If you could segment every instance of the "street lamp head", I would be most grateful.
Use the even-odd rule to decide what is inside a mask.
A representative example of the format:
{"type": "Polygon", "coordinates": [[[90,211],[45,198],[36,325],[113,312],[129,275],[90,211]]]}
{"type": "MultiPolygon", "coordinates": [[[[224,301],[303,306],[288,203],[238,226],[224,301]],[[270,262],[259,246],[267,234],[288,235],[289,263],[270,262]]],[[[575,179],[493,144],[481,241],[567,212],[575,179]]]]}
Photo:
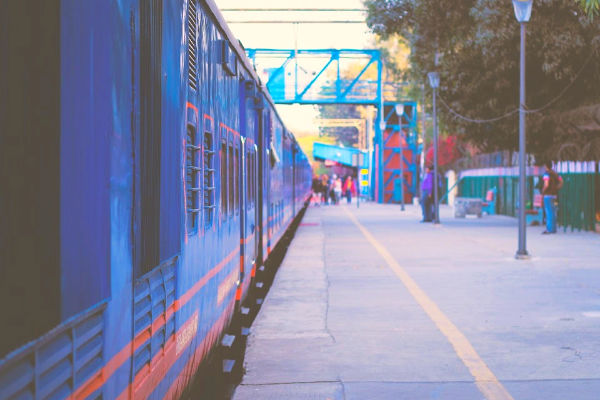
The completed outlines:
{"type": "Polygon", "coordinates": [[[429,72],[428,75],[429,82],[430,86],[434,89],[438,88],[440,83],[440,78],[438,73],[436,72],[429,72]]]}
{"type": "Polygon", "coordinates": [[[395,104],[394,108],[397,116],[400,117],[404,114],[404,104],[400,103],[396,104],[395,104]]]}
{"type": "Polygon", "coordinates": [[[514,9],[515,16],[518,22],[521,23],[529,22],[531,15],[532,6],[533,0],[512,0],[514,9]]]}

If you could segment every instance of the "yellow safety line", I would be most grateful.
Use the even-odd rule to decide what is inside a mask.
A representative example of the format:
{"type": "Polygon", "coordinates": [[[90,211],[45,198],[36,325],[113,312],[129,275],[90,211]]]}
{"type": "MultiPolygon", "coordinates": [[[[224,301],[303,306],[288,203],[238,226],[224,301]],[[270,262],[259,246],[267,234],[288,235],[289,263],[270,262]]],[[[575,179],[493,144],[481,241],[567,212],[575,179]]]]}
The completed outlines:
{"type": "Polygon", "coordinates": [[[343,207],[344,211],[391,268],[410,293],[452,345],[456,353],[475,379],[475,384],[488,400],[514,400],[477,353],[463,333],[459,330],[398,263],[392,256],[356,218],[347,208],[343,207]]]}

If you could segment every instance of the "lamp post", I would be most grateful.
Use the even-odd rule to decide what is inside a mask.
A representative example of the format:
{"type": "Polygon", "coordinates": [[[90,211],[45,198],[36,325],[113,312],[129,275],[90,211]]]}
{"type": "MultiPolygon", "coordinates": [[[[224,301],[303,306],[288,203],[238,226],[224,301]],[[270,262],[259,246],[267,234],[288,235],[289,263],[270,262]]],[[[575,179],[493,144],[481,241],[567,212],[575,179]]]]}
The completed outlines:
{"type": "Polygon", "coordinates": [[[439,180],[438,173],[438,137],[437,114],[437,103],[436,105],[437,89],[439,87],[440,79],[438,72],[429,72],[428,75],[429,83],[433,91],[433,128],[434,168],[434,180],[433,184],[434,194],[434,224],[440,224],[439,215],[439,203],[438,184],[439,180]]]}
{"type": "Polygon", "coordinates": [[[377,170],[378,182],[378,203],[384,203],[385,189],[384,184],[383,157],[384,153],[383,148],[384,144],[384,140],[383,136],[387,126],[383,116],[383,106],[381,106],[379,127],[378,148],[376,159],[378,160],[376,166],[377,170]]]}
{"type": "Polygon", "coordinates": [[[398,118],[398,122],[400,138],[400,191],[401,211],[405,211],[404,198],[404,168],[403,145],[403,141],[402,120],[402,116],[404,113],[404,105],[400,103],[395,105],[395,111],[398,118]]]}
{"type": "Polygon", "coordinates": [[[526,173],[526,153],[525,149],[526,145],[525,134],[525,73],[526,23],[530,20],[533,0],[513,0],[513,5],[516,19],[520,24],[520,95],[519,118],[519,198],[518,221],[518,249],[515,257],[518,259],[528,259],[529,255],[526,249],[526,223],[525,219],[526,173]]]}

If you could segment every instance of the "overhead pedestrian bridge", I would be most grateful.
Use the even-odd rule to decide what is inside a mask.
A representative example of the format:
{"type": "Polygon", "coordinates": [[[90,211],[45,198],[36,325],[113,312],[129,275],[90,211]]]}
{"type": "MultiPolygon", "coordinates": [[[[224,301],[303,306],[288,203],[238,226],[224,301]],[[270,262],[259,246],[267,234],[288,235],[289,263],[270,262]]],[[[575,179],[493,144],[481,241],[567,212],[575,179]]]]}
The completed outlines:
{"type": "Polygon", "coordinates": [[[363,161],[359,168],[368,168],[368,163],[367,152],[359,149],[333,145],[316,142],[313,145],[313,158],[320,160],[329,160],[337,162],[339,164],[350,167],[356,167],[356,160],[359,159],[363,161]],[[360,154],[364,156],[356,158],[360,154]]]}

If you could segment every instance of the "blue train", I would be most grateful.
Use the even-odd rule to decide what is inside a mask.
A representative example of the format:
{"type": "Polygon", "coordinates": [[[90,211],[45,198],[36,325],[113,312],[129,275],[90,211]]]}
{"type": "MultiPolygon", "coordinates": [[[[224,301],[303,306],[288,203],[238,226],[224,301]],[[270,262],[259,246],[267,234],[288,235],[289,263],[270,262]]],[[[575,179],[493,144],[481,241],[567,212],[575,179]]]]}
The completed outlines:
{"type": "Polygon", "coordinates": [[[1,306],[0,399],[109,399],[178,398],[200,364],[219,341],[249,290],[257,267],[263,265],[310,196],[311,171],[308,160],[276,112],[272,100],[212,0],[70,0],[0,1],[0,256],[1,306]]]}

